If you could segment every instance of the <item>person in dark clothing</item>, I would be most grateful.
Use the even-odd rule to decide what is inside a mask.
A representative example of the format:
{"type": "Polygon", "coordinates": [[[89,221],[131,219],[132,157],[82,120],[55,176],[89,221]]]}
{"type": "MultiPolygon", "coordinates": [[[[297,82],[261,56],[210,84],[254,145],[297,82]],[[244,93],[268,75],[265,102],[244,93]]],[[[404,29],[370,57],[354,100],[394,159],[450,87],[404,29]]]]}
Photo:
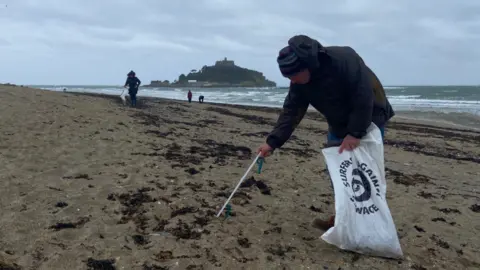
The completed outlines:
{"type": "MultiPolygon", "coordinates": [[[[274,149],[279,148],[289,139],[310,105],[325,116],[328,124],[327,147],[339,146],[339,152],[350,151],[358,146],[362,137],[366,135],[367,129],[372,122],[378,126],[383,136],[385,123],[395,115],[386,95],[382,85],[377,77],[358,54],[350,47],[344,47],[336,46],[324,47],[317,41],[305,35],[298,35],[291,38],[288,42],[288,46],[280,50],[277,60],[282,75],[290,79],[290,88],[283,105],[283,109],[273,130],[268,136],[265,143],[258,148],[258,152],[263,156],[268,156],[274,149]]],[[[313,225],[318,228],[326,230],[333,226],[334,216],[327,220],[315,219],[313,225]]]]}
{"type": "Polygon", "coordinates": [[[191,104],[192,97],[192,93],[189,89],[187,96],[189,104],[190,102],[191,104]]]}
{"type": "Polygon", "coordinates": [[[199,103],[203,103],[204,101],[204,97],[205,96],[201,95],[199,97],[199,103]]]}
{"type": "Polygon", "coordinates": [[[124,86],[126,89],[128,85],[128,90],[131,101],[131,105],[132,107],[136,107],[136,104],[137,100],[136,96],[138,92],[138,89],[141,83],[141,82],[136,75],[134,71],[130,71],[127,75],[128,76],[124,86]]]}

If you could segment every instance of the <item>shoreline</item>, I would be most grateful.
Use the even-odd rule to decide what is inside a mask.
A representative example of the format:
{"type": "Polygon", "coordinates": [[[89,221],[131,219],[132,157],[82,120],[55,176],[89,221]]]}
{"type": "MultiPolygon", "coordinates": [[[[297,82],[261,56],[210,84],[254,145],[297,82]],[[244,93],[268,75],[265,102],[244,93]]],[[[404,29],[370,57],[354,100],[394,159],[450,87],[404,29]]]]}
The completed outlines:
{"type": "Polygon", "coordinates": [[[142,85],[142,87],[149,88],[170,88],[177,89],[175,88],[181,89],[185,88],[192,89],[215,89],[234,88],[256,88],[275,89],[280,89],[283,87],[271,86],[245,86],[235,85],[207,86],[197,86],[199,85],[191,86],[187,85],[181,86],[175,86],[171,85],[169,86],[160,86],[142,85]]]}
{"type": "MultiPolygon", "coordinates": [[[[457,113],[453,112],[447,113],[430,111],[432,112],[418,111],[402,111],[398,112],[395,112],[396,114],[389,122],[410,123],[415,123],[423,125],[432,126],[451,128],[461,131],[473,131],[480,132],[480,116],[473,115],[468,113],[457,113]],[[467,123],[461,124],[459,123],[458,118],[461,119],[467,117],[471,120],[467,123]]],[[[202,104],[244,109],[262,112],[271,112],[279,114],[282,109],[281,107],[254,105],[232,104],[223,103],[205,102],[202,104]]],[[[118,96],[105,94],[95,93],[66,92],[65,94],[80,95],[104,97],[109,99],[120,100],[118,96]]],[[[185,104],[189,104],[187,101],[156,97],[149,97],[141,96],[138,98],[149,100],[159,100],[177,102],[185,104]]],[[[305,117],[319,117],[319,120],[323,120],[323,116],[310,106],[305,117]]],[[[192,101],[192,103],[199,103],[196,101],[192,101]]]]}
{"type": "Polygon", "coordinates": [[[255,148],[262,143],[276,121],[278,109],[199,103],[162,99],[139,99],[138,108],[125,107],[117,96],[75,94],[17,87],[0,87],[0,161],[3,165],[0,184],[0,266],[9,269],[85,269],[96,265],[105,269],[259,269],[478,269],[480,244],[480,182],[480,132],[406,122],[390,122],[384,145],[388,205],[394,221],[404,255],[404,259],[394,260],[367,256],[341,250],[320,239],[323,232],[310,226],[313,218],[326,218],[333,214],[335,207],[333,192],[321,151],[326,140],[327,126],[316,113],[310,111],[287,143],[267,159],[260,174],[252,171],[249,176],[263,183],[269,192],[254,185],[241,187],[231,201],[232,215],[227,219],[214,217],[255,156],[255,148]]]}
{"type": "MultiPolygon", "coordinates": [[[[467,100],[463,99],[453,100],[432,98],[434,99],[422,98],[418,99],[412,97],[418,97],[421,93],[417,93],[412,95],[407,93],[398,95],[398,94],[387,94],[395,112],[402,114],[407,114],[413,112],[421,112],[426,115],[432,112],[436,112],[447,117],[451,114],[465,115],[468,119],[473,115],[473,123],[468,123],[465,125],[476,126],[480,121],[480,100],[467,100]],[[455,101],[459,104],[454,105],[455,101]]],[[[206,97],[208,101],[217,104],[225,103],[252,106],[259,106],[281,108],[287,89],[279,89],[275,90],[269,89],[239,88],[242,90],[236,90],[232,88],[219,88],[221,89],[210,90],[192,89],[194,95],[202,94],[206,97]],[[262,91],[266,91],[268,95],[263,95],[259,96],[262,91]]],[[[152,97],[165,98],[184,101],[186,94],[186,89],[164,88],[147,88],[139,92],[139,97],[152,97]]],[[[93,93],[113,95],[120,95],[123,89],[115,87],[103,89],[103,88],[80,88],[76,89],[70,89],[69,91],[84,93],[93,93]]],[[[51,88],[47,87],[46,89],[58,92],[59,88],[51,88]]]]}

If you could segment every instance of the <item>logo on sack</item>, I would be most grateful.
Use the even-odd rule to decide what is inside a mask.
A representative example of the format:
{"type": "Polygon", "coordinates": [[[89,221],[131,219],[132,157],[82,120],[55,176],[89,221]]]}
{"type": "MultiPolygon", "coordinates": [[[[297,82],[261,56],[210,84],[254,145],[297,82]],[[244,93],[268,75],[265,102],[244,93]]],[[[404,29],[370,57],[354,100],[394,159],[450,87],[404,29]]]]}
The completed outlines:
{"type": "Polygon", "coordinates": [[[348,169],[353,163],[351,158],[348,160],[344,160],[341,164],[339,170],[342,181],[345,188],[351,189],[352,193],[350,200],[354,205],[356,210],[356,213],[364,215],[374,214],[376,212],[380,210],[373,202],[369,204],[368,203],[372,198],[372,196],[376,196],[381,197],[379,185],[379,181],[373,170],[370,169],[366,163],[357,163],[357,168],[355,168],[351,171],[352,175],[348,177],[348,169]],[[361,205],[356,204],[361,202],[361,205]]]}

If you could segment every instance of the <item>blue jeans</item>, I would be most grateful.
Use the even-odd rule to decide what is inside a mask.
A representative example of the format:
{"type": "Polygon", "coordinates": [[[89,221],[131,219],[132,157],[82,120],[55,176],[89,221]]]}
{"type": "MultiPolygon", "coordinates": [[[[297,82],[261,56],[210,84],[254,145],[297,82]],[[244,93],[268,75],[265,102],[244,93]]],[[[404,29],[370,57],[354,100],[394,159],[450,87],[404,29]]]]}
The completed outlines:
{"type": "Polygon", "coordinates": [[[137,93],[136,91],[129,91],[129,95],[131,100],[131,105],[132,107],[136,107],[136,103],[137,99],[136,97],[137,93]]]}

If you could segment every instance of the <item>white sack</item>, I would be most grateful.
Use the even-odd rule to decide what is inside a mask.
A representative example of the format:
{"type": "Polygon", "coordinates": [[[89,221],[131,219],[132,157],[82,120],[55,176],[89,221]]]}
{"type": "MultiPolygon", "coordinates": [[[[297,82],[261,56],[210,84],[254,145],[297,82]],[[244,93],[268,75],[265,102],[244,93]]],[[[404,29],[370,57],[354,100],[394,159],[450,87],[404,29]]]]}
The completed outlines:
{"type": "Polygon", "coordinates": [[[345,151],[341,154],[338,153],[339,147],[331,147],[322,150],[333,183],[335,196],[335,226],[331,228],[321,236],[323,240],[342,249],[375,256],[398,258],[403,256],[396,229],[386,199],[386,188],[383,144],[380,130],[373,122],[368,130],[368,134],[361,140],[360,145],[353,151],[345,151]]]}
{"type": "Polygon", "coordinates": [[[126,96],[125,98],[126,94],[126,92],[124,89],[120,95],[120,97],[124,105],[126,105],[126,96]]]}

